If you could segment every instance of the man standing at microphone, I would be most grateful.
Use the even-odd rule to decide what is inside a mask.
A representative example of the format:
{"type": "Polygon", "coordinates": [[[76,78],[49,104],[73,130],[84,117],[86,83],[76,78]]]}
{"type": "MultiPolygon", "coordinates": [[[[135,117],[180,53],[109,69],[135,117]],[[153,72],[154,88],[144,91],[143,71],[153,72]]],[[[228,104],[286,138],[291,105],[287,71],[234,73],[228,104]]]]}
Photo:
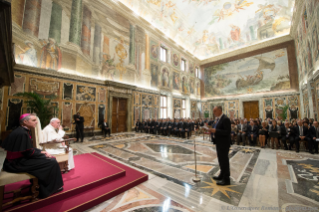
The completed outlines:
{"type": "Polygon", "coordinates": [[[214,115],[216,119],[214,126],[209,130],[212,134],[213,141],[216,145],[217,155],[220,168],[220,172],[219,176],[214,176],[213,179],[217,181],[217,185],[225,186],[226,185],[230,185],[230,171],[229,160],[228,156],[231,143],[231,124],[230,120],[227,116],[223,114],[221,106],[216,106],[213,110],[214,115]]]}

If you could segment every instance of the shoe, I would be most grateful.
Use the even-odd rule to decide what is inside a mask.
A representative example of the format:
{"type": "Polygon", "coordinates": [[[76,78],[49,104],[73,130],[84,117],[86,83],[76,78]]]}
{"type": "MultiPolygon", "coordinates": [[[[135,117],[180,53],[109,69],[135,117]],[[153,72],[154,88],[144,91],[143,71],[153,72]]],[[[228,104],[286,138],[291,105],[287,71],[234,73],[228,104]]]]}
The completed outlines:
{"type": "Polygon", "coordinates": [[[217,181],[219,181],[223,179],[222,176],[213,176],[213,179],[217,181]]]}
{"type": "Polygon", "coordinates": [[[222,186],[230,185],[230,180],[229,179],[227,180],[223,179],[223,180],[217,182],[216,184],[222,186]]]}
{"type": "Polygon", "coordinates": [[[57,193],[63,191],[64,188],[62,187],[60,188],[53,193],[57,193]]]}
{"type": "Polygon", "coordinates": [[[296,153],[299,153],[299,150],[296,150],[296,153]]]}

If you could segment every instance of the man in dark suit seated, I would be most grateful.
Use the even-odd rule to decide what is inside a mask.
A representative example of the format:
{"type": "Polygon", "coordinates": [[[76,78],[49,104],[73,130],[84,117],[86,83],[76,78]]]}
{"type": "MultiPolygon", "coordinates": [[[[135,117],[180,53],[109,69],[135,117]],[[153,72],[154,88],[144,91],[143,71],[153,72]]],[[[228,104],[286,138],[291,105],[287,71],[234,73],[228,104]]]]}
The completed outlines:
{"type": "Polygon", "coordinates": [[[163,119],[163,121],[161,126],[162,130],[161,128],[161,134],[163,135],[167,135],[167,131],[168,119],[163,119]]]}
{"type": "Polygon", "coordinates": [[[162,120],[164,119],[159,119],[158,123],[157,127],[158,125],[157,129],[158,135],[162,134],[164,121],[162,120]]]}
{"type": "Polygon", "coordinates": [[[146,123],[144,118],[141,123],[139,128],[140,132],[145,132],[145,127],[146,123]]]}
{"type": "Polygon", "coordinates": [[[285,122],[284,126],[281,127],[281,140],[284,145],[285,150],[291,150],[291,146],[293,145],[295,136],[294,130],[293,128],[289,126],[289,122],[285,122]],[[289,148],[287,145],[287,141],[289,141],[289,148]]]}
{"type": "Polygon", "coordinates": [[[152,124],[151,119],[148,119],[147,123],[146,121],[146,125],[147,133],[151,133],[151,128],[152,124]]]}
{"type": "Polygon", "coordinates": [[[259,130],[257,125],[257,121],[250,121],[250,124],[248,128],[248,138],[250,146],[254,146],[256,145],[256,141],[258,136],[258,132],[259,130]]]}
{"type": "Polygon", "coordinates": [[[175,119],[175,121],[173,127],[173,132],[175,136],[178,136],[179,132],[179,124],[178,119],[175,119]]]}
{"type": "Polygon", "coordinates": [[[169,137],[171,134],[172,133],[173,133],[174,124],[173,119],[172,121],[169,117],[168,119],[167,126],[167,131],[166,132],[168,133],[166,133],[169,137]]]}
{"type": "Polygon", "coordinates": [[[310,127],[309,131],[311,135],[311,139],[312,138],[310,143],[309,144],[309,152],[312,154],[316,153],[317,155],[318,153],[318,143],[317,139],[319,139],[319,125],[317,121],[315,121],[312,123],[312,127],[310,127]],[[313,151],[314,149],[314,153],[313,151]]]}
{"type": "Polygon", "coordinates": [[[138,132],[140,129],[141,124],[139,120],[138,118],[135,124],[135,132],[138,132]]]}
{"type": "Polygon", "coordinates": [[[184,127],[185,123],[184,124],[184,119],[180,119],[179,123],[178,124],[178,137],[184,138],[185,136],[185,131],[184,127]]]}
{"type": "Polygon", "coordinates": [[[237,145],[239,145],[241,141],[243,142],[243,146],[245,146],[246,137],[247,131],[247,126],[248,125],[244,124],[244,120],[242,118],[240,121],[240,124],[237,125],[237,145]]]}
{"type": "Polygon", "coordinates": [[[220,172],[219,176],[214,176],[213,179],[217,181],[216,185],[227,186],[225,185],[230,185],[230,173],[229,160],[228,156],[231,143],[231,124],[230,120],[227,116],[223,114],[222,109],[223,108],[219,106],[215,106],[213,110],[214,116],[216,117],[216,121],[214,127],[210,129],[210,132],[214,135],[212,136],[213,140],[213,141],[216,145],[217,155],[220,168],[220,172]]]}
{"type": "Polygon", "coordinates": [[[191,135],[192,127],[192,123],[190,122],[192,122],[190,119],[184,123],[184,134],[183,132],[184,136],[186,132],[187,139],[189,139],[191,135]]]}
{"type": "Polygon", "coordinates": [[[103,123],[101,125],[102,132],[104,135],[105,138],[106,136],[107,133],[110,138],[110,131],[109,126],[106,120],[106,118],[103,123]]]}
{"type": "Polygon", "coordinates": [[[150,127],[150,134],[156,134],[156,129],[157,121],[156,123],[155,119],[152,119],[150,127]]]}
{"type": "Polygon", "coordinates": [[[309,140],[308,136],[307,138],[308,132],[308,127],[303,126],[303,122],[300,120],[296,123],[298,123],[298,127],[297,125],[294,130],[296,134],[295,135],[295,139],[296,151],[298,154],[300,147],[300,143],[298,142],[302,141],[305,142],[309,140]]]}

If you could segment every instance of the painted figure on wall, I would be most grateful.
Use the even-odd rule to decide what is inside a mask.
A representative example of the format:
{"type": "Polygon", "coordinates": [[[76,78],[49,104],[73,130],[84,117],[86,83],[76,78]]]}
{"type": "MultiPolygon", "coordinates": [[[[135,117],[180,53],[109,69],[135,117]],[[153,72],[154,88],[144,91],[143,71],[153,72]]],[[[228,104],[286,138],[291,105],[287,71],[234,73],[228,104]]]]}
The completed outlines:
{"type": "Polygon", "coordinates": [[[200,85],[201,84],[197,83],[197,95],[200,96],[200,85]]]}
{"type": "Polygon", "coordinates": [[[105,60],[102,65],[101,74],[102,76],[107,78],[108,79],[114,80],[115,70],[114,59],[115,55],[113,58],[113,60],[110,55],[106,54],[105,55],[105,60]]]}
{"type": "Polygon", "coordinates": [[[157,59],[158,57],[158,50],[157,45],[152,45],[151,48],[151,53],[153,57],[153,58],[157,59]]]}
{"type": "Polygon", "coordinates": [[[33,42],[29,41],[26,41],[24,42],[26,46],[27,47],[23,48],[19,45],[16,45],[16,47],[20,49],[20,53],[18,55],[17,59],[17,63],[29,66],[36,67],[37,65],[37,51],[35,50],[33,42]]]}
{"type": "Polygon", "coordinates": [[[177,54],[173,54],[173,63],[175,67],[176,65],[176,68],[179,64],[179,58],[177,54]]]}
{"type": "Polygon", "coordinates": [[[180,77],[178,73],[174,72],[173,77],[173,87],[174,89],[179,90],[180,88],[179,83],[180,85],[180,77]]]}
{"type": "Polygon", "coordinates": [[[239,27],[234,25],[230,25],[231,29],[230,35],[233,42],[238,42],[240,41],[241,31],[239,27]]]}
{"type": "Polygon", "coordinates": [[[116,54],[119,58],[119,63],[116,64],[116,68],[119,72],[120,74],[120,81],[124,80],[123,79],[123,73],[124,75],[126,71],[126,67],[124,66],[124,62],[128,55],[127,51],[124,46],[124,38],[121,38],[119,43],[115,46],[115,50],[116,54]]]}
{"type": "Polygon", "coordinates": [[[153,87],[157,87],[158,85],[158,67],[157,65],[151,64],[151,86],[153,87]]]}
{"type": "Polygon", "coordinates": [[[162,71],[162,86],[165,87],[169,87],[169,73],[165,67],[162,71]]]}
{"type": "Polygon", "coordinates": [[[187,93],[188,91],[188,89],[186,77],[183,77],[182,80],[182,92],[187,93]]]}
{"type": "Polygon", "coordinates": [[[47,41],[42,41],[44,45],[42,49],[40,67],[46,69],[58,70],[61,69],[62,65],[62,54],[60,48],[56,45],[56,41],[52,38],[50,38],[48,39],[49,43],[45,42],[47,41]]]}
{"type": "Polygon", "coordinates": [[[193,94],[194,94],[195,89],[194,86],[194,80],[191,79],[189,84],[190,86],[190,93],[193,94]]]}

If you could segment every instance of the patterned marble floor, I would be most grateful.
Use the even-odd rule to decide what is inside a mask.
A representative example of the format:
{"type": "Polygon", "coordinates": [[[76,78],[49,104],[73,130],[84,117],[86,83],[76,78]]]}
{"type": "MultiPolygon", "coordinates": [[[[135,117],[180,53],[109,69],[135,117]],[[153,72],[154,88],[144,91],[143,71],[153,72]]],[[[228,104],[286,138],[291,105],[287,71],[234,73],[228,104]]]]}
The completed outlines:
{"type": "Polygon", "coordinates": [[[292,211],[319,211],[319,156],[303,152],[297,153],[290,151],[263,149],[251,147],[232,146],[229,153],[231,172],[231,185],[223,187],[216,184],[212,177],[219,174],[219,169],[215,146],[210,142],[199,137],[188,139],[180,139],[172,137],[158,136],[146,134],[123,133],[107,138],[98,137],[86,139],[83,144],[72,144],[76,154],[88,152],[97,152],[149,174],[149,181],[142,184],[89,210],[91,212],[107,211],[116,212],[123,211],[146,212],[167,212],[194,211],[198,212],[225,211],[281,211],[285,212],[292,211]],[[194,139],[196,143],[197,167],[202,182],[195,183],[191,180],[195,175],[194,152],[194,139]]]}
{"type": "MultiPolygon", "coordinates": [[[[105,138],[98,136],[85,139],[84,143],[73,143],[74,154],[81,154],[89,152],[97,152],[141,171],[149,174],[149,180],[142,184],[88,210],[90,212],[123,212],[191,212],[234,211],[280,211],[284,212],[297,211],[319,211],[319,155],[314,155],[304,152],[297,153],[290,151],[276,150],[237,146],[232,146],[229,153],[231,170],[231,185],[223,187],[217,185],[212,176],[219,174],[219,169],[215,146],[210,142],[199,137],[193,138],[188,140],[171,137],[164,137],[145,134],[123,133],[114,135],[110,138],[105,138]],[[194,154],[194,138],[196,142],[197,168],[202,181],[195,184],[192,180],[195,174],[194,154]]],[[[5,152],[0,150],[0,160],[4,159],[5,152]]]]}

